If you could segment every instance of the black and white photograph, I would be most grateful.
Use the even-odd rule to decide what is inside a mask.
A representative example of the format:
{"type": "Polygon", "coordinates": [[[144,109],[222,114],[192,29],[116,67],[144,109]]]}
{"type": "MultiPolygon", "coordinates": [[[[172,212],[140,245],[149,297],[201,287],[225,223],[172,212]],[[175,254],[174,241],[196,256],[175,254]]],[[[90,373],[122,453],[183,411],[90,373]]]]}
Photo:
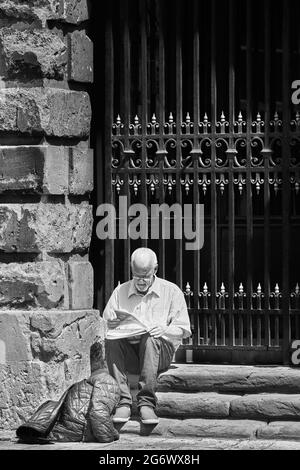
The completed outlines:
{"type": "Polygon", "coordinates": [[[134,469],[146,465],[200,465],[216,451],[267,451],[300,451],[300,0],[67,0],[0,0],[0,450],[14,456],[45,455],[44,460],[65,455],[75,462],[82,453],[87,465],[134,469]]]}

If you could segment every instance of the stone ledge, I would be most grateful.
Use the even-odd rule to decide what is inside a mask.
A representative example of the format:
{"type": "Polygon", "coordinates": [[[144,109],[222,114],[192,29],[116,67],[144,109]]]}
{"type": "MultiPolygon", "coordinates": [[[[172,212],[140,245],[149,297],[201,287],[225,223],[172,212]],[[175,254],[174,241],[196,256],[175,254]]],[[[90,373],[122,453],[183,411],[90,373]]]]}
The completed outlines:
{"type": "Polygon", "coordinates": [[[91,106],[89,96],[86,92],[81,92],[52,88],[32,87],[34,88],[8,88],[0,90],[0,132],[25,134],[34,135],[45,135],[49,137],[70,138],[82,139],[87,138],[90,132],[91,114],[91,106]]]}
{"type": "Polygon", "coordinates": [[[93,150],[83,147],[63,147],[51,146],[4,146],[0,147],[0,166],[1,170],[0,183],[0,192],[7,191],[17,191],[58,195],[66,194],[82,195],[93,191],[93,150]]]}

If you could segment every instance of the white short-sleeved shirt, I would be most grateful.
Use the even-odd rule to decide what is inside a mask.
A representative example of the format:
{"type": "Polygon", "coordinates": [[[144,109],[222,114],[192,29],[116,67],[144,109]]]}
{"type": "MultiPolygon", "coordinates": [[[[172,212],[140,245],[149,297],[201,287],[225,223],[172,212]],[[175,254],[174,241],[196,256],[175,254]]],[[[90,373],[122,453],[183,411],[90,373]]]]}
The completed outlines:
{"type": "Polygon", "coordinates": [[[133,313],[140,318],[143,323],[150,328],[154,325],[170,326],[170,325],[178,327],[182,329],[182,337],[178,339],[170,336],[169,337],[167,331],[163,337],[167,340],[172,343],[176,350],[181,343],[181,339],[191,336],[190,321],[184,296],[179,287],[173,283],[155,276],[155,280],[145,295],[139,293],[136,289],[133,279],[117,286],[114,290],[103,312],[103,318],[107,320],[115,318],[114,310],[119,309],[126,310],[133,313]]]}

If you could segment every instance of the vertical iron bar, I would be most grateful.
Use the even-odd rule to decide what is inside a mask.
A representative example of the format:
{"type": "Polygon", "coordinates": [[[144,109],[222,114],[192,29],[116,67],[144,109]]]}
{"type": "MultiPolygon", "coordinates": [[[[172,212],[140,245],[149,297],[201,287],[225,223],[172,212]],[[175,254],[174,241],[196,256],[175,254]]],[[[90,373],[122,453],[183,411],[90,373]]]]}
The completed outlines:
{"type": "Polygon", "coordinates": [[[216,316],[216,304],[217,282],[217,204],[216,181],[216,149],[215,145],[216,135],[216,118],[217,96],[216,71],[216,5],[215,0],[211,0],[211,79],[211,114],[212,144],[211,179],[211,294],[212,304],[211,302],[212,315],[213,331],[212,344],[217,345],[216,316]]]}
{"type": "MultiPolygon", "coordinates": [[[[181,36],[182,30],[181,26],[182,22],[182,4],[180,0],[176,0],[176,5],[176,201],[182,208],[182,198],[181,183],[180,179],[181,175],[181,134],[182,112],[182,51],[181,36]]],[[[182,239],[176,241],[176,283],[181,289],[183,288],[182,269],[182,254],[183,246],[182,239]]]]}
{"type": "Polygon", "coordinates": [[[265,85],[265,147],[263,151],[264,157],[264,240],[264,293],[265,297],[264,306],[266,313],[266,345],[271,346],[269,313],[270,307],[270,228],[270,197],[271,199],[269,179],[270,181],[270,171],[269,160],[271,153],[269,138],[271,113],[270,108],[270,96],[271,64],[270,25],[270,17],[271,13],[270,8],[270,1],[266,0],[264,13],[265,15],[265,73],[264,77],[265,85]]]}
{"type": "Polygon", "coordinates": [[[209,333],[208,318],[206,314],[204,314],[203,321],[204,322],[203,327],[203,332],[204,338],[203,340],[205,345],[208,345],[209,343],[209,333]]]}
{"type": "MultiPolygon", "coordinates": [[[[199,202],[199,189],[198,180],[199,176],[198,171],[199,143],[199,133],[200,111],[200,67],[200,53],[199,30],[199,4],[198,0],[194,0],[193,5],[193,17],[194,19],[193,28],[193,105],[194,139],[193,158],[193,202],[194,206],[193,210],[194,218],[196,215],[196,206],[199,202]]],[[[196,314],[198,320],[197,324],[198,328],[198,344],[200,344],[200,319],[199,302],[200,280],[200,253],[197,249],[194,253],[194,309],[197,309],[196,314]]]]}
{"type": "Polygon", "coordinates": [[[246,208],[247,219],[246,221],[247,233],[246,237],[247,249],[247,259],[246,263],[247,275],[247,295],[246,299],[247,311],[247,345],[252,347],[252,326],[251,321],[252,301],[253,283],[252,279],[253,267],[252,261],[253,253],[253,205],[252,198],[251,175],[251,144],[252,106],[252,15],[251,0],[247,0],[247,50],[246,54],[247,86],[247,112],[247,151],[246,174],[246,197],[247,201],[246,208]]]}
{"type": "MultiPolygon", "coordinates": [[[[113,104],[114,82],[114,49],[112,25],[112,19],[113,11],[112,3],[107,4],[107,13],[105,35],[105,138],[105,188],[106,198],[104,202],[113,203],[113,194],[111,168],[112,156],[111,134],[113,119],[113,104]]],[[[107,303],[114,287],[114,271],[115,267],[114,262],[114,241],[109,239],[105,240],[105,295],[104,302],[107,303]]]]}
{"type": "MultiPolygon", "coordinates": [[[[120,21],[123,25],[123,49],[122,66],[123,88],[121,91],[122,112],[124,116],[124,145],[125,149],[124,156],[125,161],[124,166],[125,171],[124,176],[124,192],[127,197],[127,214],[130,203],[130,192],[128,168],[129,168],[129,160],[132,150],[130,147],[129,134],[129,130],[131,111],[131,98],[130,94],[131,86],[130,74],[131,76],[130,51],[129,18],[128,15],[128,0],[122,0],[120,3],[120,10],[121,16],[120,21]]],[[[128,236],[124,241],[124,276],[126,282],[130,277],[130,240],[128,236]]],[[[129,222],[127,216],[127,224],[129,222]]]]}
{"type": "Polygon", "coordinates": [[[282,200],[282,264],[282,281],[283,285],[282,292],[283,329],[283,362],[287,364],[289,360],[290,328],[290,305],[289,282],[290,241],[290,184],[289,180],[290,150],[289,142],[290,124],[290,74],[289,69],[290,65],[289,56],[289,26],[290,2],[283,0],[282,4],[283,8],[282,47],[283,50],[282,65],[283,120],[283,142],[282,149],[283,153],[282,158],[283,173],[282,200]]]}
{"type": "MultiPolygon", "coordinates": [[[[148,208],[147,188],[146,181],[147,175],[146,170],[146,166],[147,148],[146,150],[147,139],[148,107],[148,84],[147,61],[148,54],[147,53],[147,38],[146,25],[147,15],[146,4],[146,0],[139,1],[140,9],[141,40],[141,55],[140,59],[141,63],[141,90],[142,112],[141,120],[142,130],[142,162],[141,185],[141,193],[140,202],[148,208]]],[[[147,240],[141,239],[141,246],[147,246],[147,240]]]]}
{"type": "Polygon", "coordinates": [[[229,207],[228,222],[228,253],[229,257],[228,262],[228,276],[229,316],[229,345],[234,346],[234,323],[233,319],[234,299],[234,284],[235,252],[234,248],[235,240],[235,203],[234,186],[233,159],[235,154],[234,139],[235,99],[235,84],[234,53],[234,15],[233,0],[229,0],[229,147],[228,154],[229,164],[228,187],[228,203],[229,207]]]}
{"type": "MultiPolygon", "coordinates": [[[[163,11],[163,7],[162,2],[156,2],[158,23],[158,56],[159,72],[158,70],[159,78],[158,101],[158,109],[157,109],[159,121],[159,176],[158,174],[159,184],[158,188],[159,194],[159,204],[163,204],[165,197],[163,180],[164,176],[163,172],[164,166],[164,157],[166,153],[164,145],[164,133],[165,111],[165,47],[164,34],[163,11]]],[[[161,277],[165,278],[165,240],[160,236],[159,243],[159,259],[160,265],[159,270],[161,277]]]]}
{"type": "Polygon", "coordinates": [[[243,314],[240,310],[238,313],[238,317],[239,321],[238,320],[239,326],[239,330],[238,334],[239,338],[239,345],[242,346],[244,345],[244,327],[243,314]]]}
{"type": "Polygon", "coordinates": [[[257,335],[256,344],[257,346],[261,346],[262,341],[262,337],[261,320],[261,313],[258,313],[257,318],[257,335]]]}

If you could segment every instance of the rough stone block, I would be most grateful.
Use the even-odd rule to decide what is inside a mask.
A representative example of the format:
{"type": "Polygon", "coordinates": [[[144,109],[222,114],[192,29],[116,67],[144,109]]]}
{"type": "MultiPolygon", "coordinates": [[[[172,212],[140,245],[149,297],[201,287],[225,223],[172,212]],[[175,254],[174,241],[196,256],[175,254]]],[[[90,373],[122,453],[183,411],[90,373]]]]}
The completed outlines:
{"type": "Polygon", "coordinates": [[[48,146],[4,146],[0,148],[0,192],[9,191],[17,191],[59,195],[69,193],[79,195],[85,194],[93,190],[93,152],[90,148],[72,147],[48,146]]]}
{"type": "Polygon", "coordinates": [[[93,156],[94,158],[93,150],[88,148],[72,147],[70,150],[70,173],[69,190],[71,194],[75,194],[80,195],[85,194],[93,190],[93,156]]]}
{"type": "Polygon", "coordinates": [[[68,38],[69,50],[69,65],[68,78],[70,81],[85,82],[89,83],[93,82],[93,44],[89,37],[85,33],[81,31],[76,31],[73,33],[69,34],[68,38]]]}
{"type": "Polygon", "coordinates": [[[11,19],[30,22],[37,21],[41,24],[45,24],[48,19],[53,19],[57,17],[59,6],[60,0],[29,0],[25,2],[22,0],[2,0],[0,6],[0,17],[6,19],[11,19]]]}
{"type": "MultiPolygon", "coordinates": [[[[90,348],[96,339],[103,340],[103,323],[98,311],[94,310],[40,310],[4,310],[0,311],[0,326],[1,355],[0,363],[6,365],[17,362],[36,360],[40,360],[44,362],[61,362],[65,363],[66,360],[80,360],[90,357],[90,348]]],[[[64,367],[69,367],[67,362],[64,367]]]]}
{"type": "MultiPolygon", "coordinates": [[[[28,313],[22,312],[13,313],[12,311],[0,311],[0,364],[5,365],[12,362],[19,361],[19,362],[31,360],[32,354],[30,347],[30,316],[28,313]]],[[[1,407],[1,400],[0,405],[1,407]]]]}
{"type": "Polygon", "coordinates": [[[25,422],[42,403],[50,399],[57,400],[68,387],[73,383],[89,375],[89,366],[88,357],[84,360],[72,360],[72,375],[65,374],[65,368],[63,363],[50,363],[46,364],[40,361],[16,362],[6,365],[0,365],[0,429],[15,429],[21,424],[25,422]]]}
{"type": "Polygon", "coordinates": [[[78,24],[89,19],[89,0],[27,0],[25,3],[24,0],[1,0],[0,9],[0,16],[3,18],[11,18],[26,22],[38,22],[38,24],[45,25],[47,20],[58,20],[73,24],[78,24]]]}
{"type": "Polygon", "coordinates": [[[59,311],[54,310],[50,313],[45,311],[40,311],[31,315],[30,319],[31,337],[30,345],[34,359],[39,359],[45,362],[53,361],[58,362],[64,361],[67,359],[81,359],[85,357],[89,357],[91,344],[98,338],[102,338],[102,329],[100,328],[102,324],[98,311],[94,310],[59,311]]]}
{"type": "Polygon", "coordinates": [[[167,392],[163,393],[157,393],[158,403],[158,414],[161,416],[184,417],[218,418],[223,418],[229,416],[230,401],[237,397],[230,395],[225,395],[214,393],[190,393],[190,394],[171,392],[172,393],[167,392]]]}
{"type": "Polygon", "coordinates": [[[92,265],[88,262],[73,262],[69,264],[69,276],[70,308],[72,309],[93,308],[94,284],[94,275],[92,265]]]}
{"type": "Polygon", "coordinates": [[[0,90],[0,132],[22,133],[36,135],[43,135],[68,138],[85,138],[89,135],[91,116],[91,108],[89,96],[86,92],[79,92],[67,90],[51,88],[9,88],[0,90]]]}
{"type": "Polygon", "coordinates": [[[63,78],[67,61],[67,50],[64,42],[53,32],[46,30],[28,30],[20,31],[9,28],[3,28],[0,32],[0,59],[3,66],[0,73],[6,78],[14,78],[18,77],[25,78],[48,78],[61,79],[63,78]]]}
{"type": "Polygon", "coordinates": [[[64,194],[68,193],[69,157],[69,153],[64,147],[52,146],[8,146],[6,147],[0,147],[0,191],[17,191],[15,190],[30,191],[48,194],[64,194]]]}
{"type": "Polygon", "coordinates": [[[73,24],[78,24],[89,19],[89,0],[61,0],[59,13],[58,14],[58,18],[66,22],[73,24]]]}
{"type": "Polygon", "coordinates": [[[239,397],[230,403],[230,416],[235,418],[244,419],[242,418],[251,419],[270,419],[274,420],[298,419],[300,418],[300,398],[299,394],[290,394],[267,393],[263,394],[255,394],[239,397]]]}
{"type": "Polygon", "coordinates": [[[66,280],[63,263],[59,261],[53,261],[51,262],[41,262],[17,264],[19,263],[0,264],[0,308],[36,308],[40,307],[48,309],[62,307],[68,308],[68,299],[65,295],[65,291],[66,280]]]}
{"type": "Polygon", "coordinates": [[[6,333],[7,350],[11,351],[14,346],[18,348],[14,355],[4,361],[0,362],[0,429],[15,429],[27,419],[45,401],[50,399],[57,400],[70,385],[90,375],[90,350],[92,345],[97,342],[104,347],[103,332],[103,323],[97,311],[63,312],[54,312],[54,317],[52,311],[44,312],[40,315],[32,312],[19,312],[13,315],[11,311],[0,315],[6,315],[3,322],[6,333]],[[7,323],[7,316],[11,316],[15,320],[7,323]],[[36,356],[34,360],[26,359],[32,355],[36,356]]]}
{"type": "Polygon", "coordinates": [[[45,203],[35,204],[0,204],[0,251],[11,252],[30,252],[69,253],[73,251],[83,251],[89,248],[92,230],[93,219],[92,214],[92,207],[86,201],[79,204],[68,204],[70,205],[45,203]]]}
{"type": "Polygon", "coordinates": [[[269,439],[276,440],[280,439],[295,440],[300,440],[300,422],[298,421],[293,422],[291,421],[284,422],[276,421],[274,422],[270,422],[269,424],[262,427],[258,430],[257,437],[259,439],[269,439]]]}

